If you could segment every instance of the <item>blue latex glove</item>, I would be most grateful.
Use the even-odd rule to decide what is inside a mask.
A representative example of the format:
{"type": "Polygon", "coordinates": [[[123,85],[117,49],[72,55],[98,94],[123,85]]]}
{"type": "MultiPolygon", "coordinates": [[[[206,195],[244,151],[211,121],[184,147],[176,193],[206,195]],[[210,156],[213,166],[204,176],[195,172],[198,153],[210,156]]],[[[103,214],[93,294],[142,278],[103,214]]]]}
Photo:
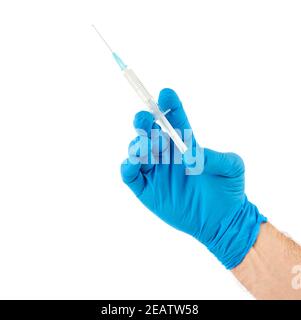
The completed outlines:
{"type": "MultiPolygon", "coordinates": [[[[191,235],[204,244],[228,269],[232,269],[240,263],[253,245],[258,235],[260,224],[267,219],[259,213],[256,206],[249,202],[244,192],[244,164],[241,158],[233,153],[221,153],[204,148],[204,172],[200,175],[189,175],[185,174],[186,165],[182,164],[151,164],[131,163],[134,161],[125,161],[121,166],[121,174],[124,181],[146,207],[167,223],[175,228],[191,235]]],[[[191,128],[189,122],[177,94],[172,89],[165,89],[160,92],[159,104],[162,111],[171,110],[166,116],[173,127],[182,130],[191,128]]],[[[150,113],[143,111],[137,114],[133,124],[139,133],[142,128],[150,136],[150,129],[158,127],[150,113]]],[[[130,159],[136,158],[137,154],[130,152],[130,159]]],[[[163,146],[160,153],[154,157],[164,154],[163,146]]],[[[137,138],[130,145],[136,142],[137,138]]]]}

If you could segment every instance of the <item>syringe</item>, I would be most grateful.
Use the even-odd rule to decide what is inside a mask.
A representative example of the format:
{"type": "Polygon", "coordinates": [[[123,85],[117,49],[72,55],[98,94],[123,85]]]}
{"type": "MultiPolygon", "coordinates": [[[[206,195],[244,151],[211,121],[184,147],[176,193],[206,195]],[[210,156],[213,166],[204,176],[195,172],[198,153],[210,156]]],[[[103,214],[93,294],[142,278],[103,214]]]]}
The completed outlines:
{"type": "Polygon", "coordinates": [[[156,121],[159,124],[163,131],[167,133],[173,141],[181,153],[183,154],[187,151],[187,147],[175,130],[171,125],[165,116],[164,112],[161,112],[158,105],[154,99],[136,75],[133,70],[128,67],[121,59],[111,48],[103,37],[94,25],[92,23],[92,26],[110,51],[114,59],[119,66],[125,77],[129,83],[144,103],[148,107],[149,111],[153,114],[156,121]]]}

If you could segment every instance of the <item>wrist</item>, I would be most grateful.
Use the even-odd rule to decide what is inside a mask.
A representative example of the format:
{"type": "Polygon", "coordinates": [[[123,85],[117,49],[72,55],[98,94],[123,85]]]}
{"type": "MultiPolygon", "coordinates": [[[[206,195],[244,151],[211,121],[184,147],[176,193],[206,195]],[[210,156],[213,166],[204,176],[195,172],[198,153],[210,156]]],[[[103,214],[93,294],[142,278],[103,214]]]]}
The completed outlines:
{"type": "Polygon", "coordinates": [[[301,265],[301,249],[299,245],[279,231],[269,223],[261,224],[259,235],[256,242],[240,264],[231,271],[235,276],[250,292],[256,299],[301,299],[301,290],[294,287],[294,276],[297,280],[298,275],[293,273],[294,267],[301,265]]]}
{"type": "Polygon", "coordinates": [[[245,197],[245,201],[239,210],[222,220],[214,237],[207,245],[207,247],[227,269],[232,269],[239,265],[252,247],[258,236],[261,223],[268,221],[264,216],[260,214],[256,206],[248,201],[247,197],[245,197]]]}

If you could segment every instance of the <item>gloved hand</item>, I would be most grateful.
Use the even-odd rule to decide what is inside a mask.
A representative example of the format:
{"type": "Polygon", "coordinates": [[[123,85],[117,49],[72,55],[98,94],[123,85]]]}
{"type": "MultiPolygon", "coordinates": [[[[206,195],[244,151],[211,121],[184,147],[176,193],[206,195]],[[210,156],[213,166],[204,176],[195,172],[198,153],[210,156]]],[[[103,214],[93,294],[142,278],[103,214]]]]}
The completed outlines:
{"type": "MultiPolygon", "coordinates": [[[[186,175],[186,164],[174,164],[172,155],[170,164],[159,163],[155,164],[138,162],[146,155],[137,154],[130,149],[139,139],[143,138],[150,144],[148,150],[152,150],[153,146],[158,142],[149,140],[152,128],[158,128],[151,113],[143,111],[137,114],[134,121],[134,126],[141,135],[130,144],[129,158],[121,165],[121,174],[124,181],[146,207],[167,223],[175,228],[191,235],[204,244],[228,269],[232,269],[241,262],[256,240],[261,222],[266,222],[266,218],[259,213],[257,207],[249,202],[244,192],[244,164],[241,158],[233,153],[221,153],[204,148],[204,171],[199,175],[186,175]],[[139,129],[146,133],[146,137],[139,129]]],[[[190,129],[190,125],[180,100],[175,92],[170,89],[165,89],[160,92],[158,103],[162,111],[171,110],[166,116],[173,127],[181,130],[190,129]]],[[[149,161],[152,156],[160,160],[167,149],[172,153],[174,146],[171,140],[170,149],[161,145],[160,153],[147,155],[149,161]]],[[[195,148],[199,148],[196,143],[195,148]]]]}

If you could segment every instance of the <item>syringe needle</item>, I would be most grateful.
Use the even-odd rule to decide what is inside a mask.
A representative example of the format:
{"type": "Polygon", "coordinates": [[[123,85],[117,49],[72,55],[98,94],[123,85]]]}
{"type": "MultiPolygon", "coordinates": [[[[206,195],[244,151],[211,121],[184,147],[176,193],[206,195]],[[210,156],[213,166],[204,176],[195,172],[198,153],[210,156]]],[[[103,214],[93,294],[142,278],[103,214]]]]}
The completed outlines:
{"type": "Polygon", "coordinates": [[[107,42],[103,37],[99,31],[97,29],[94,24],[90,25],[93,27],[99,36],[105,44],[107,47],[111,52],[112,54],[113,52],[113,50],[112,49],[107,42]]]}
{"type": "Polygon", "coordinates": [[[113,58],[120,68],[128,82],[137,94],[142,100],[149,109],[155,116],[161,127],[171,138],[180,151],[183,155],[187,150],[187,147],[181,138],[168,121],[165,116],[160,110],[158,105],[139,79],[136,75],[133,70],[129,69],[119,56],[112,49],[97,29],[92,23],[92,26],[105,44],[112,54],[113,58]]]}

